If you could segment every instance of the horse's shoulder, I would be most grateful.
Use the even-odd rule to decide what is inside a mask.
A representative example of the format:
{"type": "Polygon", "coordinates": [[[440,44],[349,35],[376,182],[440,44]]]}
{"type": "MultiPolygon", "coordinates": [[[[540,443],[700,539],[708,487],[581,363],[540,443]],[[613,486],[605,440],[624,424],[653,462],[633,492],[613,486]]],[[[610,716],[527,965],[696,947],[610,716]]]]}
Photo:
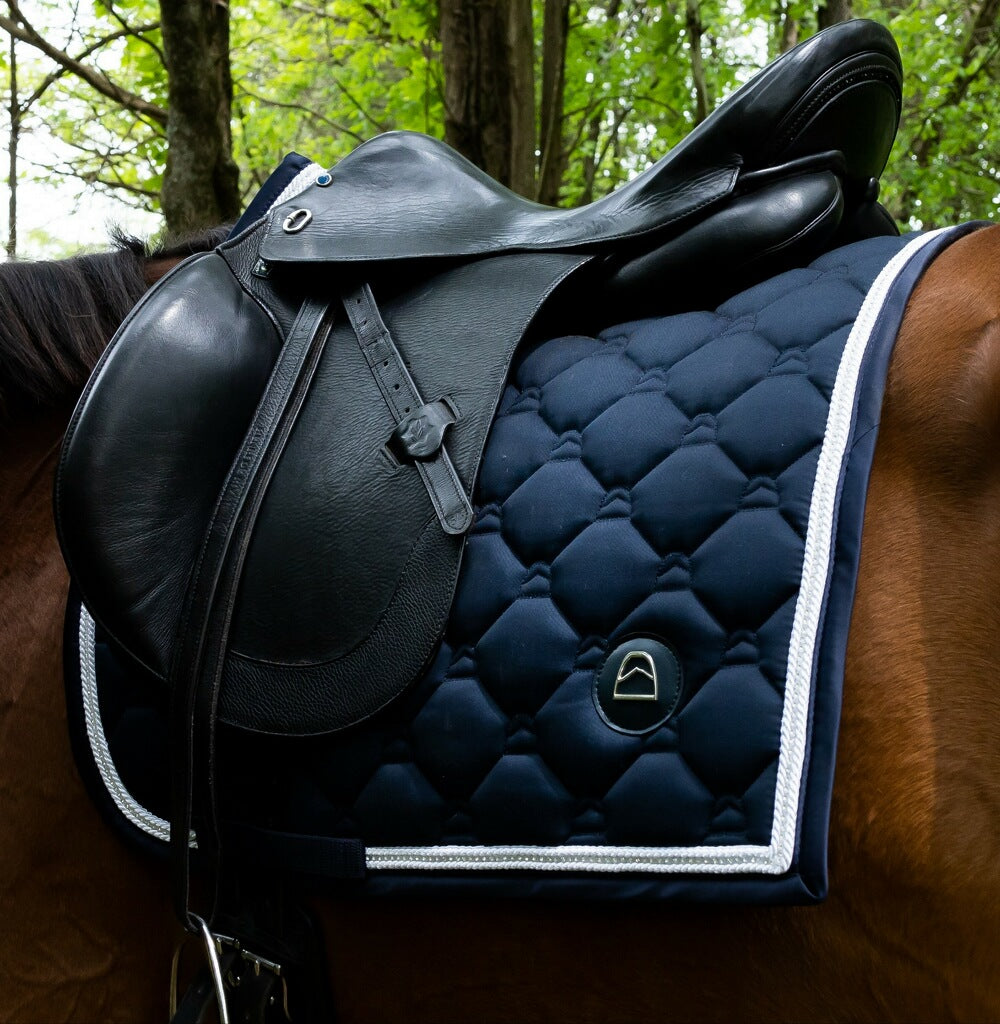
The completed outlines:
{"type": "Polygon", "coordinates": [[[1000,433],[1000,225],[969,233],[952,244],[931,264],[912,295],[900,331],[887,388],[885,414],[899,419],[912,455],[927,462],[928,469],[958,470],[966,480],[971,466],[995,465],[996,442],[1000,433]]]}

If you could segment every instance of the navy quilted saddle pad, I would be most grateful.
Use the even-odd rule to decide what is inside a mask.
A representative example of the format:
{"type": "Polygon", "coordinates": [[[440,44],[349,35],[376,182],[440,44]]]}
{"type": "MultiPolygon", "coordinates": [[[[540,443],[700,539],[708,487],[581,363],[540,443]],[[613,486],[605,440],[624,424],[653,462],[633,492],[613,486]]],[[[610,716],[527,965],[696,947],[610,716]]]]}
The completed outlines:
{"type": "MultiPolygon", "coordinates": [[[[519,360],[491,433],[477,489],[475,515],[445,641],[422,680],[377,717],[333,737],[280,739],[220,730],[220,806],[246,854],[268,867],[375,892],[489,890],[510,894],[673,897],[733,901],[799,902],[820,899],[826,890],[826,838],[847,631],[856,577],[864,502],[888,360],[907,297],[926,264],[960,232],[952,231],[909,238],[877,238],[852,245],[738,295],[716,310],[627,323],[594,337],[562,337],[538,345],[519,360]]],[[[163,691],[126,665],[77,603],[67,615],[68,685],[75,750],[93,796],[122,831],[146,846],[166,851],[169,776],[163,691]]]]}

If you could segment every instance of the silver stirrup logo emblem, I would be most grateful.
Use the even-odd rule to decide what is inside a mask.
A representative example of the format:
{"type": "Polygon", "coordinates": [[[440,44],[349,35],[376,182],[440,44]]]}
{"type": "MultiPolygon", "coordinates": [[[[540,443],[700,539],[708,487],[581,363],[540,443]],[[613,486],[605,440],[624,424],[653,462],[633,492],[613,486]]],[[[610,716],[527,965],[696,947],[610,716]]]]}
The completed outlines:
{"type": "Polygon", "coordinates": [[[619,668],[615,681],[613,692],[613,701],[658,701],[658,678],[655,664],[651,655],[643,651],[632,651],[626,655],[619,668]]]}

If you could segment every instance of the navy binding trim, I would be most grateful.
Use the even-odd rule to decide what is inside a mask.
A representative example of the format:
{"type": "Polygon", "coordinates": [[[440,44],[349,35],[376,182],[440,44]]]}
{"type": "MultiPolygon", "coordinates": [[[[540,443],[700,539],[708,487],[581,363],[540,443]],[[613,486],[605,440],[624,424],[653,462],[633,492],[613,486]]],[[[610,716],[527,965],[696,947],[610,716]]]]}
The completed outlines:
{"type": "Polygon", "coordinates": [[[917,253],[901,269],[883,303],[862,362],[848,453],[838,488],[833,565],[821,619],[812,691],[811,724],[807,732],[806,762],[808,766],[800,798],[799,833],[794,862],[801,867],[803,884],[819,899],[825,898],[828,886],[828,846],[830,813],[846,659],[847,640],[859,569],[864,514],[890,360],[909,300],[922,275],[942,251],[964,236],[990,224],[983,220],[946,229],[917,253]]]}
{"type": "Polygon", "coordinates": [[[230,233],[230,237],[234,237],[266,214],[284,190],[299,173],[310,165],[312,161],[298,153],[292,152],[286,156],[280,165],[270,176],[243,213],[230,233]]]}

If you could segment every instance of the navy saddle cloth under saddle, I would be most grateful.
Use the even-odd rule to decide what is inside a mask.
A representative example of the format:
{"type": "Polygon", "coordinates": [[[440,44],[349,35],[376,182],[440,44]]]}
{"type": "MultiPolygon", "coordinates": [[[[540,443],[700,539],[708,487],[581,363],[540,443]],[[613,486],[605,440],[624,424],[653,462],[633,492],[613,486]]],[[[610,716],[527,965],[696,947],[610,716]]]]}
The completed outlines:
{"type": "Polygon", "coordinates": [[[215,921],[224,876],[349,878],[371,889],[472,885],[523,892],[622,892],[621,878],[651,894],[771,900],[814,899],[824,890],[823,845],[839,680],[861,520],[856,475],[867,473],[867,452],[882,374],[860,368],[885,357],[882,270],[903,246],[876,195],[900,114],[902,74],[897,46],[882,26],[858,20],[817,33],[748,81],[664,157],[609,195],[576,210],[549,209],[514,195],[437,139],[401,131],[367,141],[329,170],[302,168],[288,187],[267,192],[235,237],[168,274],[127,317],[87,383],[67,430],[55,486],[56,525],[65,558],[88,610],[71,616],[83,686],[71,685],[82,758],[111,815],[156,844],[170,834],[176,912],[190,931],[215,921]],[[574,323],[594,332],[622,318],[698,308],[853,240],[883,237],[705,312],[540,343],[574,323]],[[210,896],[195,914],[189,876],[194,857],[204,865],[210,896]]]}
{"type": "MultiPolygon", "coordinates": [[[[730,299],[715,311],[630,322],[591,337],[563,337],[538,345],[516,365],[492,428],[474,497],[475,517],[444,642],[421,681],[378,715],[342,733],[313,738],[253,736],[220,725],[219,802],[244,854],[267,866],[316,878],[354,876],[352,884],[376,892],[471,888],[518,894],[648,896],[779,902],[816,900],[826,889],[826,838],[847,631],[857,571],[863,510],[889,356],[907,297],[924,268],[958,231],[907,238],[877,237],[840,249],[730,299]]],[[[67,686],[76,753],[91,792],[120,830],[149,847],[166,850],[169,783],[165,696],[160,685],[123,661],[77,601],[67,618],[67,686]]]]}

